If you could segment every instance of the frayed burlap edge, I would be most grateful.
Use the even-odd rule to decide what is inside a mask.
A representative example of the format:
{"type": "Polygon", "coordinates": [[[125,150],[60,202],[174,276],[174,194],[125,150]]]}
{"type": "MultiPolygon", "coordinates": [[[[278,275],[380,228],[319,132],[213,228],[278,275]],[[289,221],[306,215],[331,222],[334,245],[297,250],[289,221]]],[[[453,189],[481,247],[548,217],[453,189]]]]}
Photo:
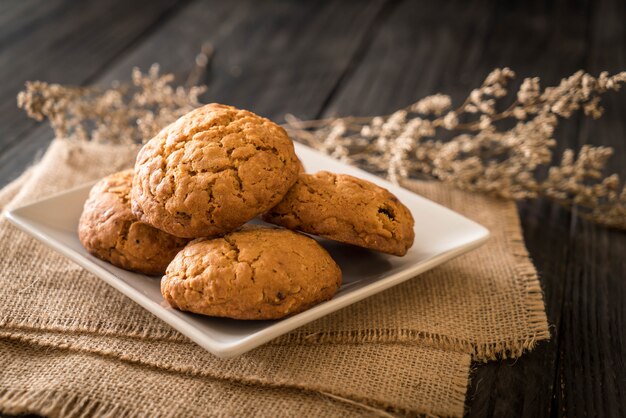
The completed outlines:
{"type": "Polygon", "coordinates": [[[107,329],[107,324],[105,323],[87,327],[80,323],[76,325],[68,321],[61,326],[57,324],[51,324],[47,321],[40,320],[34,321],[26,321],[18,323],[13,323],[5,320],[0,322],[0,328],[4,329],[27,330],[37,331],[39,330],[68,333],[73,333],[77,332],[98,335],[102,335],[134,338],[149,341],[163,341],[184,342],[191,341],[174,329],[168,331],[156,330],[150,327],[128,326],[123,332],[107,329]]]}
{"type": "MultiPolygon", "coordinates": [[[[517,358],[529,351],[533,350],[540,341],[549,339],[550,335],[548,331],[537,333],[516,341],[511,341],[477,344],[443,335],[411,330],[380,330],[353,331],[347,332],[317,333],[306,336],[307,343],[322,343],[327,344],[338,343],[349,344],[372,343],[411,343],[427,347],[470,354],[473,360],[484,362],[501,359],[517,358]]],[[[288,336],[280,342],[270,343],[275,345],[303,343],[298,337],[292,339],[288,336]]]]}
{"type": "MultiPolygon", "coordinates": [[[[112,403],[94,399],[82,395],[62,393],[57,391],[35,390],[0,390],[0,404],[2,404],[4,413],[13,415],[34,414],[41,414],[46,416],[74,418],[85,418],[90,417],[107,418],[130,417],[156,417],[168,415],[156,415],[151,411],[133,408],[125,408],[112,403]]],[[[373,416],[385,418],[397,418],[393,413],[402,413],[402,411],[394,410],[387,411],[331,394],[322,392],[315,392],[318,394],[339,402],[348,404],[359,408],[373,416]]],[[[434,417],[436,416],[428,413],[419,413],[412,416],[434,417]]]]}
{"type": "MultiPolygon", "coordinates": [[[[2,404],[4,413],[13,415],[34,414],[41,414],[47,416],[60,416],[70,418],[85,418],[90,417],[107,418],[130,417],[155,417],[162,416],[140,409],[124,408],[109,402],[94,399],[81,395],[62,393],[56,391],[34,390],[0,390],[0,404],[2,404]]],[[[323,392],[315,392],[322,396],[328,397],[333,400],[360,408],[371,416],[386,418],[395,418],[403,411],[393,410],[387,411],[331,394],[323,392]]],[[[413,416],[435,417],[437,416],[427,413],[413,414],[413,416]]]]}
{"type": "Polygon", "coordinates": [[[55,391],[37,390],[5,390],[0,390],[0,402],[4,413],[15,415],[28,414],[41,414],[47,416],[59,416],[77,418],[90,417],[109,418],[129,416],[147,416],[147,411],[126,409],[116,405],[75,394],[72,395],[55,391]]]}
{"type": "MultiPolygon", "coordinates": [[[[371,412],[375,412],[379,416],[390,416],[388,412],[400,414],[404,416],[408,416],[417,414],[425,416],[435,416],[432,411],[422,410],[418,407],[413,410],[407,410],[392,404],[371,399],[352,393],[346,393],[331,391],[322,385],[302,384],[296,384],[276,379],[272,380],[253,375],[242,378],[235,378],[215,372],[209,373],[191,367],[183,368],[169,366],[145,361],[140,358],[121,354],[114,351],[103,349],[91,349],[70,343],[61,344],[51,343],[33,336],[8,333],[0,331],[0,338],[23,343],[33,344],[38,346],[84,353],[122,361],[129,364],[146,367],[157,370],[165,370],[169,372],[211,379],[216,379],[224,381],[239,382],[244,384],[289,389],[295,389],[307,392],[318,393],[328,397],[360,407],[371,412]]],[[[454,380],[454,394],[450,397],[454,401],[448,409],[460,411],[464,410],[468,381],[468,376],[457,376],[454,380]]],[[[0,403],[4,408],[3,398],[0,393],[0,403]]],[[[43,411],[34,408],[33,411],[43,411]]]]}
{"type": "MultiPolygon", "coordinates": [[[[529,319],[528,324],[533,333],[526,338],[518,342],[515,347],[518,351],[516,356],[508,356],[511,357],[518,357],[525,352],[534,349],[536,345],[539,341],[550,339],[550,332],[548,326],[548,320],[546,311],[543,291],[539,279],[539,275],[530,257],[525,244],[520,219],[516,211],[512,211],[507,214],[507,234],[515,260],[514,269],[518,278],[521,289],[521,293],[525,296],[529,319]]],[[[498,357],[496,355],[490,358],[493,359],[498,357]]],[[[505,348],[504,353],[509,352],[505,348]]],[[[485,355],[489,356],[488,350],[485,355]]]]}
{"type": "MultiPolygon", "coordinates": [[[[396,330],[386,329],[315,333],[302,337],[298,335],[285,335],[278,340],[270,341],[267,345],[320,344],[398,343],[416,344],[420,346],[471,354],[473,360],[485,362],[498,359],[517,358],[536,347],[539,341],[550,339],[549,330],[541,328],[541,322],[537,322],[538,329],[536,333],[519,340],[478,344],[444,335],[412,330],[396,330]]],[[[103,332],[103,328],[91,328],[77,327],[70,329],[50,325],[43,330],[70,334],[78,332],[87,334],[112,336],[149,341],[165,341],[185,343],[189,340],[174,330],[167,335],[155,336],[146,335],[145,330],[140,332],[123,333],[108,331],[103,332]]],[[[4,324],[0,326],[5,330],[20,330],[35,331],[42,330],[41,326],[4,324]]],[[[539,290],[539,303],[543,303],[539,290]]]]}

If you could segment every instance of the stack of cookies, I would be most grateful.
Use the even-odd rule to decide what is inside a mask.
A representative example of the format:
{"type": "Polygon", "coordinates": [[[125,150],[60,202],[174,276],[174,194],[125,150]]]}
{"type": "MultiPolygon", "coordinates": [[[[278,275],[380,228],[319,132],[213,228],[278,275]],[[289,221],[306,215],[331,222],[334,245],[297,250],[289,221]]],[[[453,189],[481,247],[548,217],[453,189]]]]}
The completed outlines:
{"type": "Polygon", "coordinates": [[[294,151],[293,143],[281,127],[251,112],[219,104],[208,104],[187,114],[164,129],[141,148],[134,168],[105,177],[92,188],[79,223],[79,240],[90,253],[121,268],[150,275],[162,275],[161,290],[164,298],[174,308],[206,315],[244,319],[276,319],[295,314],[332,297],[341,285],[341,270],[325,249],[314,239],[298,231],[399,256],[405,255],[414,240],[413,219],[409,210],[390,192],[362,179],[326,172],[306,174],[294,151]],[[277,227],[248,226],[246,222],[259,217],[277,227]]]}

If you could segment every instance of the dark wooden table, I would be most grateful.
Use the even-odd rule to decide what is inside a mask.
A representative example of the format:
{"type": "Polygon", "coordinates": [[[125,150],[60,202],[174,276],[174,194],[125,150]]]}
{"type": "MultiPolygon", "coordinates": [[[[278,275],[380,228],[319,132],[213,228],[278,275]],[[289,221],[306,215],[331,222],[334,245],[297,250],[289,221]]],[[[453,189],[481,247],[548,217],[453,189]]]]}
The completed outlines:
{"type": "MultiPolygon", "coordinates": [[[[626,2],[622,1],[445,1],[393,1],[343,2],[128,0],[87,1],[53,0],[9,0],[0,2],[0,186],[8,183],[41,153],[53,137],[50,129],[27,118],[16,106],[15,96],[27,79],[76,84],[107,83],[115,79],[128,80],[132,66],[146,68],[155,61],[184,81],[203,42],[210,41],[217,49],[209,72],[199,81],[210,84],[205,100],[229,103],[281,121],[287,111],[305,119],[333,115],[364,115],[388,113],[430,93],[445,92],[460,100],[495,66],[509,66],[521,76],[539,75],[544,83],[553,83],[581,68],[593,72],[626,70],[626,2]]],[[[553,338],[519,360],[476,364],[467,398],[468,416],[626,416],[626,233],[600,228],[545,200],[519,203],[526,242],[540,272],[553,338]]],[[[609,169],[626,178],[626,92],[605,96],[606,114],[599,122],[577,117],[558,130],[559,150],[588,143],[615,147],[609,169]]]]}

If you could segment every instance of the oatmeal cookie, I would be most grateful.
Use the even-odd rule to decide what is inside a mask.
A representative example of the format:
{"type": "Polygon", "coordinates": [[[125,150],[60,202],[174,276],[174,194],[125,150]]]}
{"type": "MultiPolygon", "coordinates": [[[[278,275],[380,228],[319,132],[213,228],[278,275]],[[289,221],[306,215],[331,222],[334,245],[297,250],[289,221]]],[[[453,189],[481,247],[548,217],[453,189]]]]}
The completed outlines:
{"type": "Polygon", "coordinates": [[[284,129],[268,120],[248,111],[218,104],[209,104],[192,111],[165,128],[142,148],[137,158],[132,193],[132,210],[139,219],[173,235],[186,238],[209,237],[231,231],[277,204],[297,179],[299,167],[293,144],[284,129]]]}
{"type": "Polygon", "coordinates": [[[79,223],[78,231],[80,242],[93,255],[124,269],[135,271],[151,275],[162,275],[169,263],[189,240],[175,237],[137,220],[131,211],[129,196],[132,182],[133,170],[129,169],[106,177],[94,185],[86,202],[79,223]]]}
{"type": "Polygon", "coordinates": [[[315,174],[300,174],[299,179],[279,204],[263,215],[263,220],[270,223],[316,235],[326,238],[400,256],[404,255],[414,242],[414,220],[409,210],[389,191],[370,182],[347,175],[335,174],[327,172],[319,172],[315,174]]]}
{"type": "Polygon", "coordinates": [[[239,230],[215,239],[198,239],[191,242],[174,258],[161,282],[162,295],[171,306],[178,309],[213,316],[241,319],[276,319],[295,314],[332,297],[341,284],[341,271],[329,254],[315,240],[299,233],[283,229],[253,227],[239,230]]]}

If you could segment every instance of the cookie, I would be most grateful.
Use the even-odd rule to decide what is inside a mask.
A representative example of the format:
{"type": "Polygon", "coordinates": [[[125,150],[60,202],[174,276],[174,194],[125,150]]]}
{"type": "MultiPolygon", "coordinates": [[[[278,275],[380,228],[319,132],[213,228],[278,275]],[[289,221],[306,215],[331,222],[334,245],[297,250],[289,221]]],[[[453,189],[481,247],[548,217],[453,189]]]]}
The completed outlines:
{"type": "Polygon", "coordinates": [[[175,237],[137,220],[131,211],[129,196],[134,172],[130,169],[106,177],[94,185],[85,204],[83,212],[80,218],[78,231],[80,242],[93,255],[124,269],[135,271],[151,275],[162,275],[169,263],[189,240],[175,237]]]}
{"type": "Polygon", "coordinates": [[[370,182],[347,175],[335,174],[327,172],[319,172],[315,174],[300,174],[299,179],[280,203],[263,216],[263,220],[270,223],[316,235],[333,240],[351,244],[399,256],[404,255],[414,242],[414,220],[409,210],[389,191],[370,182]]]}
{"type": "Polygon", "coordinates": [[[255,227],[232,232],[220,238],[193,240],[171,262],[161,282],[161,292],[166,301],[174,308],[206,315],[239,319],[276,319],[295,314],[332,297],[341,285],[341,271],[329,254],[312,238],[289,230],[255,227]]]}
{"type": "Polygon", "coordinates": [[[165,128],[142,147],[137,158],[132,193],[132,210],[139,219],[173,235],[186,238],[211,237],[233,230],[277,204],[297,179],[300,166],[294,151],[294,146],[284,129],[268,120],[248,111],[218,104],[209,104],[192,111],[165,128]]]}

